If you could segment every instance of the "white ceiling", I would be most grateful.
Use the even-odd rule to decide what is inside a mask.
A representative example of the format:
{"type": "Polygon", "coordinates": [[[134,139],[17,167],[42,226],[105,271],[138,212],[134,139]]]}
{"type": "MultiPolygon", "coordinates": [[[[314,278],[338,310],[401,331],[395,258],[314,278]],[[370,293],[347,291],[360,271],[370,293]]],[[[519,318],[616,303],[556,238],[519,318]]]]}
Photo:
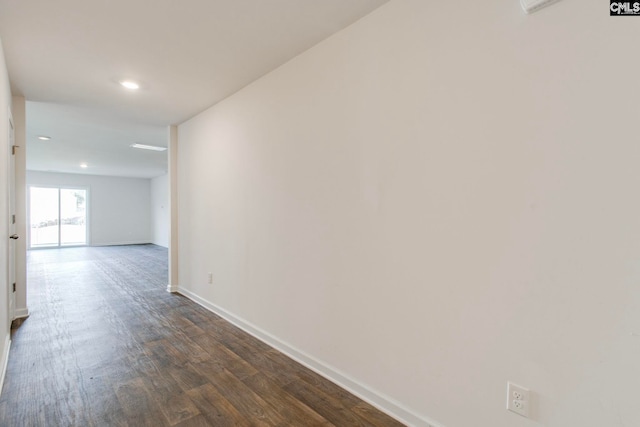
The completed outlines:
{"type": "Polygon", "coordinates": [[[166,126],[180,123],[221,100],[380,6],[387,0],[21,0],[0,0],[0,38],[4,47],[13,95],[24,95],[27,100],[27,169],[124,176],[147,177],[158,176],[166,171],[166,153],[138,151],[128,147],[135,142],[166,146],[166,126]],[[123,89],[117,82],[124,78],[141,82],[141,90],[134,92],[123,89]],[[47,143],[37,140],[39,134],[54,138],[47,143]],[[86,171],[79,168],[80,162],[88,162],[86,171]]]}

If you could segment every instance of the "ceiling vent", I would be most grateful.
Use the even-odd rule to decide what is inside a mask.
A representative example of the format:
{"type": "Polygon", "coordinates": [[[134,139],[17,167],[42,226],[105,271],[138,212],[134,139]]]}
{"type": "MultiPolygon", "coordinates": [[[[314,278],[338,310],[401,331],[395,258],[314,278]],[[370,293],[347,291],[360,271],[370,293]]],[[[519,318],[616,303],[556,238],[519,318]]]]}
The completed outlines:
{"type": "Polygon", "coordinates": [[[521,5],[525,12],[529,14],[534,12],[542,8],[552,4],[560,0],[520,0],[521,5]]]}

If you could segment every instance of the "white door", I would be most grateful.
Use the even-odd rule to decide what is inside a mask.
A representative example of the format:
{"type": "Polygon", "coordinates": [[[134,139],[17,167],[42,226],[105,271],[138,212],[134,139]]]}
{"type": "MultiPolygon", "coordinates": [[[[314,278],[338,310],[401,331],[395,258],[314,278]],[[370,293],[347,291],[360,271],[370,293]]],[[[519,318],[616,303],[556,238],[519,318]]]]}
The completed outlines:
{"type": "Polygon", "coordinates": [[[14,126],[11,114],[9,114],[9,123],[10,127],[9,132],[9,174],[8,178],[9,192],[9,233],[10,237],[9,242],[9,263],[8,268],[9,272],[8,301],[8,310],[9,322],[13,321],[15,314],[15,293],[16,271],[15,261],[16,259],[16,245],[15,240],[19,237],[16,235],[15,206],[15,149],[14,126]]]}

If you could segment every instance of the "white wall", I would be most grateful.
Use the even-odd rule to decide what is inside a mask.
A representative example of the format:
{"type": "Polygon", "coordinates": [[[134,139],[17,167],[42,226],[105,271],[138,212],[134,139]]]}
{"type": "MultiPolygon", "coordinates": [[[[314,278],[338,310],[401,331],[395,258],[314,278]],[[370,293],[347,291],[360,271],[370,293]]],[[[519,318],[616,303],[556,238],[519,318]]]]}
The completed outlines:
{"type": "Polygon", "coordinates": [[[151,211],[152,235],[152,243],[165,247],[169,247],[169,196],[168,192],[169,188],[168,175],[164,175],[151,179],[150,184],[151,211]]]}
{"type": "Polygon", "coordinates": [[[27,185],[60,186],[79,186],[89,188],[89,232],[90,244],[94,246],[107,245],[150,243],[152,234],[151,229],[150,179],[125,178],[75,174],[69,174],[27,171],[27,185]]]}
{"type": "Polygon", "coordinates": [[[640,18],[611,18],[600,0],[561,2],[527,17],[516,0],[446,2],[393,0],[375,12],[179,127],[179,284],[185,293],[209,302],[323,364],[325,372],[341,373],[376,393],[395,411],[394,401],[418,417],[450,427],[484,426],[501,427],[585,427],[640,425],[637,397],[640,380],[640,226],[638,114],[640,59],[632,47],[640,37],[640,18]],[[506,382],[510,380],[532,389],[535,396],[533,421],[505,411],[506,382]],[[208,271],[213,272],[214,285],[207,285],[208,271]]]}
{"type": "Polygon", "coordinates": [[[0,290],[0,387],[4,378],[9,349],[10,323],[8,312],[8,303],[9,275],[8,271],[9,219],[8,213],[9,197],[8,187],[9,171],[9,113],[11,105],[11,95],[3,48],[0,40],[0,166],[0,243],[0,290]]]}

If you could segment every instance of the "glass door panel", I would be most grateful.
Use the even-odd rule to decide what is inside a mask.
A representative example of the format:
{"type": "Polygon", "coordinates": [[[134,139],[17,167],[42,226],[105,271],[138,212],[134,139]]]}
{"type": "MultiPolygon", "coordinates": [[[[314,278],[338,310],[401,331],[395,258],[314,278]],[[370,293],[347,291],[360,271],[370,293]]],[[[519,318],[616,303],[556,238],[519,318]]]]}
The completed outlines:
{"type": "Polygon", "coordinates": [[[86,190],[74,189],[60,189],[60,218],[61,228],[60,241],[61,245],[86,245],[86,190]]]}
{"type": "Polygon", "coordinates": [[[29,187],[29,196],[30,209],[30,248],[70,246],[87,245],[87,189],[81,189],[36,187],[29,187]]]}
{"type": "Polygon", "coordinates": [[[39,247],[58,246],[59,242],[59,197],[57,188],[50,188],[30,187],[30,240],[31,247],[39,247]]]}

